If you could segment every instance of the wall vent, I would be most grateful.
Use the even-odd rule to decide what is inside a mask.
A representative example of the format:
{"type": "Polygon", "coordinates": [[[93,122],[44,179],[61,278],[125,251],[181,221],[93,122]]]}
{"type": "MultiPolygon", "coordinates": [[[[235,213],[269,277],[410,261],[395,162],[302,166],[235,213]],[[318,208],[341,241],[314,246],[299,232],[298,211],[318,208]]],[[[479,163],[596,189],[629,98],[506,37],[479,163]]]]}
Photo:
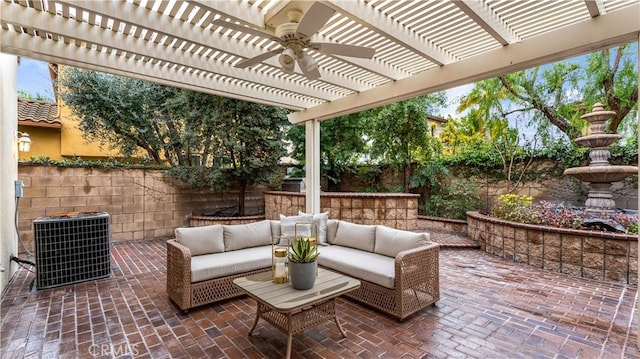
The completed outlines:
{"type": "Polygon", "coordinates": [[[36,289],[42,289],[56,287],[101,278],[109,277],[111,273],[110,258],[110,244],[109,213],[73,213],[56,216],[38,218],[33,221],[36,253],[36,289]]]}

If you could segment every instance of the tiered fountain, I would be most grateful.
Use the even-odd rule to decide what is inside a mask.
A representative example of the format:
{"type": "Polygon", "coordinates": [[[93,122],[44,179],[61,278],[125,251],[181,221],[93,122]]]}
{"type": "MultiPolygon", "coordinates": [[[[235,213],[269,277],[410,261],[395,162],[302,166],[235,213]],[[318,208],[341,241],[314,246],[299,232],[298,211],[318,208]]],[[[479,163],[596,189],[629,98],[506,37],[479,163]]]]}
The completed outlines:
{"type": "Polygon", "coordinates": [[[591,149],[589,154],[591,161],[589,166],[570,168],[564,171],[565,175],[572,176],[584,182],[588,182],[590,187],[585,204],[587,211],[603,213],[615,209],[616,205],[610,188],[612,183],[621,181],[627,177],[634,175],[638,175],[638,167],[634,166],[626,166],[610,165],[608,160],[610,156],[610,152],[608,146],[619,140],[622,136],[618,134],[608,134],[604,133],[606,122],[612,115],[616,115],[614,111],[605,111],[601,103],[596,103],[593,108],[592,112],[583,115],[582,118],[590,122],[590,126],[591,134],[581,137],[575,139],[575,142],[591,149]]]}

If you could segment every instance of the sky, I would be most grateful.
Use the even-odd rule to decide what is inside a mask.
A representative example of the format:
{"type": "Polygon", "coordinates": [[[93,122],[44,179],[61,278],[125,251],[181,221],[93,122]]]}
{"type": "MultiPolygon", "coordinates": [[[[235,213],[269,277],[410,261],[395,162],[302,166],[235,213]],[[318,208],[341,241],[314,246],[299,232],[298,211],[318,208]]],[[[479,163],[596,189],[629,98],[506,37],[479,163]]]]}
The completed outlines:
{"type": "Polygon", "coordinates": [[[20,57],[20,62],[18,68],[17,75],[18,89],[33,95],[43,95],[53,100],[54,95],[48,68],[48,63],[31,59],[30,58],[20,57]]]}

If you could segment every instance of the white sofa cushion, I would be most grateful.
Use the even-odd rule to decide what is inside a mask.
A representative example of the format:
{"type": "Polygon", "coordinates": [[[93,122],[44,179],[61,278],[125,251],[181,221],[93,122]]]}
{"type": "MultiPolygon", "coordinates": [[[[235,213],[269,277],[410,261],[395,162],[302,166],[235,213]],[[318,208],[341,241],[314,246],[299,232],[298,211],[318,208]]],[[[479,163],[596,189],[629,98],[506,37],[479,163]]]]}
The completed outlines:
{"type": "MultiPolygon", "coordinates": [[[[313,222],[313,215],[309,214],[300,215],[296,216],[285,216],[281,214],[280,216],[280,220],[281,236],[287,236],[292,243],[296,232],[296,223],[303,222],[313,222]]],[[[298,232],[298,236],[302,236],[306,237],[310,236],[310,225],[298,225],[297,228],[298,232]]],[[[289,244],[287,243],[280,243],[283,244],[289,244]]]]}
{"type": "Polygon", "coordinates": [[[337,230],[339,222],[339,220],[333,219],[329,219],[327,222],[327,243],[330,244],[334,244],[337,230]]]}
{"type": "Polygon", "coordinates": [[[223,225],[224,233],[224,239],[225,251],[229,251],[271,244],[271,222],[268,220],[261,221],[247,224],[229,225],[223,225]]]}
{"type": "Polygon", "coordinates": [[[426,244],[428,240],[428,234],[422,233],[417,233],[391,228],[379,225],[376,228],[374,253],[395,257],[399,252],[410,249],[419,247],[426,244]]]}
{"type": "Polygon", "coordinates": [[[196,256],[191,258],[191,282],[193,283],[202,281],[246,272],[271,267],[271,245],[248,248],[240,250],[196,256]]]}
{"type": "Polygon", "coordinates": [[[212,253],[224,252],[225,248],[223,237],[223,225],[209,225],[211,226],[175,228],[175,235],[177,242],[189,248],[191,255],[195,256],[212,253]]]}
{"type": "Polygon", "coordinates": [[[334,245],[325,246],[319,247],[320,254],[318,258],[318,264],[327,268],[336,270],[347,275],[386,287],[387,288],[394,289],[395,271],[395,259],[390,257],[351,248],[334,245]]]}
{"type": "MultiPolygon", "coordinates": [[[[327,244],[327,224],[329,216],[329,212],[320,213],[312,214],[312,221],[316,223],[318,228],[318,244],[323,245],[327,244]]],[[[299,211],[299,215],[305,215],[306,213],[299,211]]]]}
{"type": "Polygon", "coordinates": [[[370,252],[374,252],[375,238],[375,233],[376,225],[365,225],[348,222],[340,220],[338,226],[333,244],[359,249],[370,252]]]}

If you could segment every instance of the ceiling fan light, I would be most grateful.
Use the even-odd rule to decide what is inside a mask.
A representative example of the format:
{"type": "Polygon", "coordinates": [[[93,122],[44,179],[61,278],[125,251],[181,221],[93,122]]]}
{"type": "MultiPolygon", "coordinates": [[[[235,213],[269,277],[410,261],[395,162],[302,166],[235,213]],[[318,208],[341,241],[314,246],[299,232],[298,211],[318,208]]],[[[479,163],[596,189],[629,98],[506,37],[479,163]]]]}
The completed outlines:
{"type": "Polygon", "coordinates": [[[292,62],[288,64],[282,64],[282,69],[285,73],[290,74],[294,72],[295,64],[296,63],[292,62]]]}
{"type": "Polygon", "coordinates": [[[317,64],[313,57],[308,54],[305,54],[299,61],[299,65],[302,69],[304,72],[308,72],[312,71],[317,68],[317,64]]]}
{"type": "Polygon", "coordinates": [[[293,67],[295,62],[295,55],[294,51],[290,48],[287,48],[282,52],[278,58],[278,60],[282,67],[285,68],[293,67]]]}

